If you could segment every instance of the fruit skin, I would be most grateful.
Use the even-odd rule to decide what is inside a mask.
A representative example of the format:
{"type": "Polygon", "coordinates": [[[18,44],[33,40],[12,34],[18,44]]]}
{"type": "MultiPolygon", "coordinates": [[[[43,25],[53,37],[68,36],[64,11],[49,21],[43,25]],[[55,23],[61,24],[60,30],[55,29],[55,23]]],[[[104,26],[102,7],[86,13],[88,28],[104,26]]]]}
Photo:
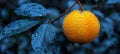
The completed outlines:
{"type": "Polygon", "coordinates": [[[63,23],[63,27],[64,33],[68,39],[72,41],[73,42],[79,43],[82,44],[86,43],[91,42],[96,38],[99,32],[100,28],[100,24],[97,18],[92,12],[88,11],[82,11],[82,12],[78,10],[74,10],[66,16],[63,23]]]}

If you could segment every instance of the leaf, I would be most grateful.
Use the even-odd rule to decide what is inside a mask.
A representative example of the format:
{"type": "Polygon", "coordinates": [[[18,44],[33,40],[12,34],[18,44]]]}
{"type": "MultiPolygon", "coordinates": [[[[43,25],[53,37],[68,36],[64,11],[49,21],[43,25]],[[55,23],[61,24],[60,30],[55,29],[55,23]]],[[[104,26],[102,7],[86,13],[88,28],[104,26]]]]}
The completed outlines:
{"type": "MultiPolygon", "coordinates": [[[[67,3],[68,8],[69,7],[73,5],[72,4],[76,1],[72,0],[69,0],[67,3]]],[[[78,9],[80,9],[79,5],[77,4],[71,8],[71,10],[78,9]]]]}
{"type": "Polygon", "coordinates": [[[52,51],[52,47],[55,45],[51,45],[54,43],[54,40],[56,36],[56,32],[58,31],[56,27],[50,24],[42,24],[35,32],[32,36],[32,42],[31,43],[33,48],[35,52],[35,53],[40,54],[50,54],[52,53],[51,49],[52,51]]]}
{"type": "Polygon", "coordinates": [[[12,38],[7,38],[3,39],[0,46],[2,47],[0,47],[2,51],[3,49],[4,51],[2,52],[7,51],[7,49],[13,46],[16,42],[16,40],[12,38]],[[5,46],[2,46],[3,45],[5,46]]]}
{"type": "Polygon", "coordinates": [[[103,18],[105,17],[103,13],[101,11],[97,10],[92,10],[92,12],[98,16],[98,17],[103,18]]]}
{"type": "Polygon", "coordinates": [[[97,3],[100,1],[98,0],[93,0],[97,3]]]}
{"type": "Polygon", "coordinates": [[[31,17],[38,17],[45,16],[47,13],[46,9],[45,8],[45,7],[40,4],[34,3],[27,3],[20,6],[20,7],[15,10],[15,13],[19,15],[31,17]]]}
{"type": "Polygon", "coordinates": [[[25,37],[27,36],[21,35],[20,36],[17,40],[19,41],[18,44],[18,49],[22,50],[26,48],[28,45],[28,39],[25,37]]]}
{"type": "Polygon", "coordinates": [[[17,1],[18,5],[20,5],[28,2],[32,2],[29,0],[19,0],[17,1]]]}
{"type": "Polygon", "coordinates": [[[120,3],[120,0],[113,0],[115,1],[111,0],[107,0],[107,2],[105,3],[109,4],[113,4],[120,3]]]}
{"type": "Polygon", "coordinates": [[[92,5],[84,4],[82,8],[84,10],[93,10],[91,9],[95,7],[95,5],[92,5]]]}
{"type": "Polygon", "coordinates": [[[100,47],[94,47],[93,50],[94,50],[94,54],[103,54],[109,49],[106,47],[102,47],[98,46],[100,47]]]}
{"type": "Polygon", "coordinates": [[[109,48],[114,46],[118,44],[119,42],[119,41],[117,37],[113,37],[109,39],[106,39],[105,41],[101,43],[101,47],[102,46],[109,48]]]}
{"type": "MultiPolygon", "coordinates": [[[[94,6],[95,8],[95,5],[91,5],[85,4],[83,6],[82,4],[82,9],[85,10],[91,10],[94,6]]],[[[69,7],[73,5],[72,4],[76,1],[73,0],[69,0],[67,3],[68,8],[69,7]]],[[[70,9],[72,10],[77,9],[81,9],[80,8],[79,4],[77,4],[70,9]]]]}
{"type": "Polygon", "coordinates": [[[28,30],[34,26],[40,23],[40,21],[34,20],[22,19],[23,20],[18,20],[11,23],[7,25],[1,30],[0,35],[0,39],[2,39],[2,38],[11,36],[25,31],[28,30]]]}
{"type": "Polygon", "coordinates": [[[102,21],[104,22],[101,22],[101,26],[104,28],[101,29],[105,30],[108,36],[108,38],[111,38],[113,33],[113,28],[114,28],[112,23],[106,22],[102,21]]]}
{"type": "Polygon", "coordinates": [[[119,23],[120,21],[120,17],[119,19],[120,15],[118,12],[113,12],[110,16],[114,21],[119,23]]]}
{"type": "Polygon", "coordinates": [[[3,19],[7,19],[8,17],[8,10],[5,8],[4,7],[1,11],[1,18],[3,19]]]}
{"type": "Polygon", "coordinates": [[[59,10],[55,8],[47,8],[47,12],[50,20],[55,18],[60,15],[59,10]],[[54,13],[53,14],[53,12],[54,12],[54,13]]]}

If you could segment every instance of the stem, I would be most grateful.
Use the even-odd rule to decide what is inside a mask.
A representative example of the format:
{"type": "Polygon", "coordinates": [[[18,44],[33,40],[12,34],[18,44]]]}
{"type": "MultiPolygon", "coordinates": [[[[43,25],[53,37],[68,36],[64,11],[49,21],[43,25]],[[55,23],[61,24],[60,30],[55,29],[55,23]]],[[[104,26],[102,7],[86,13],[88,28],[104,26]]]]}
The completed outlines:
{"type": "Polygon", "coordinates": [[[53,23],[59,19],[61,18],[59,17],[61,17],[67,12],[74,6],[76,6],[74,5],[78,3],[80,5],[80,9],[82,12],[82,5],[80,1],[78,0],[77,0],[73,3],[72,7],[71,5],[68,9],[66,9],[64,13],[60,15],[56,18],[48,22],[52,24],[53,23]]]}
{"type": "Polygon", "coordinates": [[[60,16],[61,17],[67,12],[74,6],[76,6],[74,5],[78,2],[76,1],[75,0],[74,4],[67,9],[66,9],[64,13],[60,15],[56,18],[49,22],[52,23],[58,20],[59,18],[60,20],[60,16]]]}
{"type": "Polygon", "coordinates": [[[78,5],[79,4],[81,12],[82,10],[83,12],[82,8],[82,5],[80,1],[78,0],[77,1],[78,5]]]}
{"type": "Polygon", "coordinates": [[[73,6],[75,6],[76,3],[77,5],[77,1],[75,1],[72,6],[70,6],[67,10],[66,9],[64,13],[69,11],[73,6]]]}

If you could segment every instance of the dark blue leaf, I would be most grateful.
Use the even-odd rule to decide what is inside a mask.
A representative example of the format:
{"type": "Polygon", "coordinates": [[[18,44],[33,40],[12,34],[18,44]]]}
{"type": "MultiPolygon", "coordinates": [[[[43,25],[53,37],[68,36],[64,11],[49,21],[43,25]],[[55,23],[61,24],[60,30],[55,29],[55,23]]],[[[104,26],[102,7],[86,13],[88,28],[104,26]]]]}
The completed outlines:
{"type": "Polygon", "coordinates": [[[94,5],[83,5],[82,8],[84,10],[90,10],[94,7],[96,6],[94,5]]]}
{"type": "Polygon", "coordinates": [[[103,13],[101,11],[97,10],[92,10],[92,12],[98,16],[98,17],[103,18],[105,17],[103,13]]]}
{"type": "MultiPolygon", "coordinates": [[[[69,0],[67,4],[68,7],[72,6],[72,4],[76,1],[72,0],[69,0]]],[[[77,4],[74,6],[73,6],[71,10],[78,9],[80,9],[79,5],[77,4]]]]}
{"type": "MultiPolygon", "coordinates": [[[[84,10],[90,10],[95,6],[91,5],[83,5],[82,8],[84,10]]],[[[72,0],[69,0],[67,4],[68,7],[72,6],[72,4],[76,1],[72,0]]],[[[77,9],[81,9],[80,8],[79,4],[75,4],[77,5],[73,6],[71,10],[77,9]]]]}
{"type": "Polygon", "coordinates": [[[29,0],[18,0],[18,5],[25,4],[23,3],[30,2],[30,0],[29,0]]]}
{"type": "Polygon", "coordinates": [[[32,36],[32,42],[31,43],[33,48],[35,52],[36,53],[43,54],[47,54],[52,53],[52,51],[47,48],[50,48],[51,49],[52,44],[51,46],[52,42],[53,43],[56,36],[56,33],[58,30],[56,27],[50,24],[42,24],[35,32],[32,36]],[[46,51],[46,52],[45,53],[45,51],[46,51]]]}
{"type": "Polygon", "coordinates": [[[113,12],[110,16],[111,18],[117,22],[120,22],[120,14],[117,12],[113,12]]]}
{"type": "Polygon", "coordinates": [[[18,40],[19,41],[18,45],[18,49],[22,50],[26,48],[28,44],[28,41],[26,37],[25,39],[25,35],[24,37],[19,37],[18,40]]]}
{"type": "Polygon", "coordinates": [[[81,46],[84,48],[93,48],[92,44],[91,43],[88,43],[81,46]]]}
{"type": "Polygon", "coordinates": [[[105,21],[113,25],[114,23],[112,19],[108,17],[107,18],[106,16],[105,21]]]}
{"type": "Polygon", "coordinates": [[[16,40],[11,38],[5,38],[5,40],[4,38],[0,44],[1,53],[2,52],[6,52],[7,50],[8,49],[15,44],[16,40]]]}
{"type": "Polygon", "coordinates": [[[47,12],[49,17],[50,15],[50,19],[53,19],[60,15],[59,11],[55,8],[47,8],[47,12]],[[54,12],[54,13],[53,14],[53,12],[54,12]]]}
{"type": "Polygon", "coordinates": [[[106,22],[102,21],[104,22],[101,22],[101,26],[104,28],[101,29],[105,30],[108,36],[108,38],[112,38],[111,37],[113,33],[113,27],[114,29],[113,24],[106,22]]]}
{"type": "Polygon", "coordinates": [[[7,50],[7,46],[4,44],[0,44],[0,48],[2,52],[5,52],[7,50]]]}
{"type": "Polygon", "coordinates": [[[11,23],[7,25],[1,30],[0,35],[0,39],[2,39],[2,38],[11,36],[22,32],[27,30],[40,23],[40,21],[34,20],[22,19],[24,20],[18,20],[11,23]]]}
{"type": "MultiPolygon", "coordinates": [[[[20,50],[19,49],[18,54],[26,54],[26,51],[24,50],[20,50]]],[[[30,53],[28,54],[32,54],[34,53],[30,53]]]]}
{"type": "Polygon", "coordinates": [[[108,1],[105,3],[110,4],[120,3],[120,0],[106,0],[108,1]]]}
{"type": "Polygon", "coordinates": [[[44,38],[47,26],[46,24],[42,24],[35,32],[32,36],[32,44],[31,42],[33,49],[36,51],[34,52],[41,53],[42,52],[42,48],[44,41],[43,43],[44,39],[44,38]]]}
{"type": "Polygon", "coordinates": [[[4,44],[8,47],[6,48],[9,48],[15,44],[16,40],[11,38],[4,38],[6,39],[2,40],[3,41],[2,44],[4,44]]]}
{"type": "Polygon", "coordinates": [[[93,0],[97,3],[100,1],[98,0],[93,0]]]}
{"type": "Polygon", "coordinates": [[[8,10],[4,8],[1,10],[1,18],[3,19],[7,19],[8,17],[8,10]]]}
{"type": "Polygon", "coordinates": [[[108,48],[106,47],[98,47],[94,48],[94,54],[104,54],[108,48]]]}
{"type": "Polygon", "coordinates": [[[109,48],[109,47],[113,47],[112,46],[117,44],[118,42],[119,44],[119,40],[115,37],[114,38],[106,39],[101,45],[101,46],[109,48]]]}
{"type": "Polygon", "coordinates": [[[118,24],[118,28],[117,28],[120,33],[120,24],[118,24]]]}
{"type": "Polygon", "coordinates": [[[97,39],[96,37],[94,41],[92,41],[96,44],[99,44],[100,42],[99,37],[97,37],[97,39]]]}
{"type": "Polygon", "coordinates": [[[27,3],[20,6],[20,7],[15,10],[15,13],[19,15],[31,17],[35,17],[44,16],[48,13],[47,12],[44,6],[41,5],[36,3],[27,3]]]}

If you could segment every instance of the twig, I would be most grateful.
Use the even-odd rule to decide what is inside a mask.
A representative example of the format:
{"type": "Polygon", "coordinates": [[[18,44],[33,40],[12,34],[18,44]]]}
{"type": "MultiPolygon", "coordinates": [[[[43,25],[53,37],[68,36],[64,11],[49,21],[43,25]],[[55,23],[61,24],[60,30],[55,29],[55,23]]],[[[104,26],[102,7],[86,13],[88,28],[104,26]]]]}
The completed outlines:
{"type": "Polygon", "coordinates": [[[48,22],[52,24],[53,23],[59,19],[61,18],[59,17],[61,17],[67,12],[74,6],[76,6],[74,5],[78,3],[80,5],[80,9],[82,12],[82,5],[79,0],[77,0],[73,3],[72,7],[71,5],[68,9],[66,9],[64,13],[60,15],[56,18],[48,22]]]}
{"type": "Polygon", "coordinates": [[[79,4],[81,12],[82,10],[83,12],[82,8],[82,5],[80,1],[78,0],[77,1],[78,5],[79,4]]]}
{"type": "Polygon", "coordinates": [[[56,18],[49,22],[52,23],[58,20],[59,18],[60,20],[60,16],[61,17],[73,7],[77,2],[76,0],[74,3],[74,4],[67,9],[66,9],[64,13],[60,15],[56,18]]]}

